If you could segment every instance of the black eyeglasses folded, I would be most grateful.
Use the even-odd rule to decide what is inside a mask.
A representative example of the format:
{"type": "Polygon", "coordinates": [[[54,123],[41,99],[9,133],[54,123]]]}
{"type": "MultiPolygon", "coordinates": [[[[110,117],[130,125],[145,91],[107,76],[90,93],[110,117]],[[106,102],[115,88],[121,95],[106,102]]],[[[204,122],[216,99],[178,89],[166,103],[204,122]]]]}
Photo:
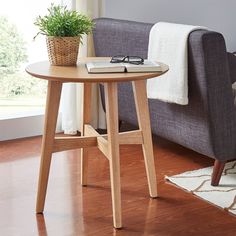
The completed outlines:
{"type": "Polygon", "coordinates": [[[129,56],[119,55],[115,55],[117,56],[113,56],[110,62],[111,63],[128,63],[132,64],[139,65],[144,63],[144,59],[138,56],[129,56]]]}

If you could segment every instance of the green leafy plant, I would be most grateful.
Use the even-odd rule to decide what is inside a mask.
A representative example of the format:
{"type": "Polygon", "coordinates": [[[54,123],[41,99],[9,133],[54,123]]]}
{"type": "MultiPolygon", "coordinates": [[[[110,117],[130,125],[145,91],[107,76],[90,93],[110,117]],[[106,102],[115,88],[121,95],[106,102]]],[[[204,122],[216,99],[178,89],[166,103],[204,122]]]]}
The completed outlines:
{"type": "Polygon", "coordinates": [[[38,16],[35,21],[34,24],[39,27],[39,31],[40,30],[34,38],[35,38],[40,34],[49,36],[62,37],[69,37],[80,36],[80,38],[83,34],[87,34],[91,32],[94,26],[94,22],[87,16],[83,14],[80,14],[76,11],[72,10],[68,10],[66,6],[55,5],[53,4],[46,10],[48,10],[48,14],[42,17],[43,16],[38,16]]]}

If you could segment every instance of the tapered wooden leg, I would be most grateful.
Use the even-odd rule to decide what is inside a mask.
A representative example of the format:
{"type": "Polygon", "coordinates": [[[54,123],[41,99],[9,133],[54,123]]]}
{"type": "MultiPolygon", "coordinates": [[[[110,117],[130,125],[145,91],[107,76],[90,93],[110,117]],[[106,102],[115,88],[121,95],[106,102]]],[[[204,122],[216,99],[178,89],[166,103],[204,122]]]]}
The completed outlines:
{"type": "MultiPolygon", "coordinates": [[[[82,111],[81,130],[81,136],[83,136],[85,135],[84,130],[85,124],[89,124],[91,121],[91,102],[92,88],[92,84],[90,83],[84,83],[83,86],[82,105],[82,111]]],[[[84,186],[88,185],[87,184],[87,179],[88,161],[88,148],[82,148],[81,151],[81,184],[84,186]]]]}
{"type": "Polygon", "coordinates": [[[218,186],[220,181],[221,176],[225,166],[226,162],[221,161],[217,160],[215,160],[214,165],[212,176],[211,183],[212,186],[218,186]]]}
{"type": "Polygon", "coordinates": [[[156,176],[154,160],[153,148],[151,131],[150,120],[147,95],[146,90],[146,81],[141,80],[143,81],[138,81],[132,82],[134,95],[139,126],[140,130],[142,131],[143,139],[143,146],[142,144],[144,158],[148,182],[150,196],[153,197],[157,197],[157,189],[156,176]]]}
{"type": "Polygon", "coordinates": [[[108,148],[110,169],[111,187],[112,198],[113,218],[113,224],[115,228],[122,228],[121,211],[121,199],[120,176],[120,169],[119,150],[118,127],[118,112],[117,89],[117,83],[109,83],[105,85],[105,91],[106,113],[107,121],[108,143],[108,148]]]}
{"type": "Polygon", "coordinates": [[[42,213],[44,209],[45,200],[49,173],[53,146],[56,126],[60,99],[62,83],[57,81],[48,81],[47,101],[46,106],[45,118],[44,131],[42,143],[41,159],[38,186],[37,200],[36,211],[38,213],[42,213]]]}

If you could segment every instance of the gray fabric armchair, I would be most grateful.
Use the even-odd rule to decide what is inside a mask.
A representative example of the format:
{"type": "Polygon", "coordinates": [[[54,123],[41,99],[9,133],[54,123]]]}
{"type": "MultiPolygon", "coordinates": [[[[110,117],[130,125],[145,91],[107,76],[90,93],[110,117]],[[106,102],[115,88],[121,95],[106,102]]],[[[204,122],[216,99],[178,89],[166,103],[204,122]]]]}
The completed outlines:
{"type": "MultiPolygon", "coordinates": [[[[205,30],[198,30],[191,33],[189,37],[188,44],[189,51],[188,54],[189,63],[188,67],[189,91],[189,104],[184,106],[162,102],[158,100],[149,99],[149,105],[151,118],[152,132],[154,134],[160,136],[215,159],[215,164],[212,177],[212,185],[218,185],[226,161],[236,159],[236,111],[233,103],[232,82],[236,81],[236,60],[234,55],[227,53],[223,36],[219,33],[205,30]]],[[[96,56],[111,56],[119,54],[128,55],[135,55],[147,58],[149,34],[152,24],[143,23],[119,20],[105,18],[95,19],[96,27],[93,33],[95,50],[96,56]]],[[[135,110],[134,100],[130,83],[120,83],[119,88],[119,119],[137,126],[137,120],[135,110]]],[[[101,85],[102,97],[103,99],[103,89],[101,85]]]]}

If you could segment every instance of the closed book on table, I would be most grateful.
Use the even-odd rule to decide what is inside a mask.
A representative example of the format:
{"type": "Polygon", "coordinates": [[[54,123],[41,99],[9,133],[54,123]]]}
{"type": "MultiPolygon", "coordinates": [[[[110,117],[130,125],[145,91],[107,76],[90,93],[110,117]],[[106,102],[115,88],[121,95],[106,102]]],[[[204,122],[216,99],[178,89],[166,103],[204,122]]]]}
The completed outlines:
{"type": "Polygon", "coordinates": [[[129,72],[161,72],[162,70],[162,68],[160,64],[156,62],[147,60],[144,60],[144,63],[142,64],[137,65],[128,63],[110,63],[110,61],[95,61],[86,63],[86,66],[89,73],[110,73],[129,72]]]}

